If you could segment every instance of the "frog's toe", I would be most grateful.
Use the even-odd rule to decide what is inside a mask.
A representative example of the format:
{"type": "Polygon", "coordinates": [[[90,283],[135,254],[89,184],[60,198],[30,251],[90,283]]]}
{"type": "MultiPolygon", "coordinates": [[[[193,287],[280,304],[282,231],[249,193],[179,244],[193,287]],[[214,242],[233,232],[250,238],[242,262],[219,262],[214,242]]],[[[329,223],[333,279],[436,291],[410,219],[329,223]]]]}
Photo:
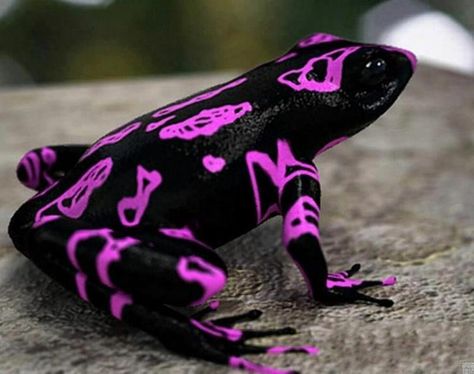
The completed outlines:
{"type": "Polygon", "coordinates": [[[252,309],[252,310],[246,312],[238,315],[223,317],[211,320],[211,322],[218,325],[227,326],[232,326],[237,323],[241,322],[245,322],[257,320],[263,314],[262,311],[256,309],[252,309]]]}

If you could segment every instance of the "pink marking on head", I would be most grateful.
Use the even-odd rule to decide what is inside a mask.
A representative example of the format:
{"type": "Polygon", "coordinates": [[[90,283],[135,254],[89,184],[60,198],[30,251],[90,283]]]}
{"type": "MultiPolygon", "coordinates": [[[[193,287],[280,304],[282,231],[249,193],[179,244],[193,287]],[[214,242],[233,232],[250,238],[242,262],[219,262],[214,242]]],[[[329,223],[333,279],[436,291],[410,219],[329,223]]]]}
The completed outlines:
{"type": "Polygon", "coordinates": [[[383,46],[383,47],[385,50],[398,52],[404,55],[410,62],[412,69],[413,73],[415,71],[417,64],[417,59],[415,54],[410,51],[401,48],[389,46],[383,46]]]}
{"type": "Polygon", "coordinates": [[[298,45],[301,48],[303,48],[318,44],[339,40],[343,39],[334,35],[323,33],[316,33],[299,42],[298,45]]]}
{"type": "Polygon", "coordinates": [[[315,92],[332,92],[340,90],[343,71],[343,62],[348,56],[360,48],[361,47],[347,47],[328,52],[320,56],[309,59],[302,68],[289,70],[278,77],[278,82],[288,86],[296,91],[301,91],[303,90],[315,92]],[[327,71],[323,81],[315,81],[308,78],[308,73],[313,70],[313,64],[324,60],[327,64],[327,71]],[[298,77],[291,79],[287,77],[296,75],[298,77]]]}
{"type": "Polygon", "coordinates": [[[382,285],[385,286],[391,286],[395,284],[396,284],[397,280],[398,279],[394,276],[389,276],[382,281],[382,285]]]}
{"type": "Polygon", "coordinates": [[[314,165],[301,162],[297,160],[293,154],[287,141],[283,140],[278,140],[277,145],[277,159],[276,163],[272,160],[268,154],[257,151],[249,151],[246,155],[246,161],[248,169],[255,200],[257,223],[261,223],[266,219],[279,210],[277,205],[273,205],[264,210],[261,205],[261,201],[259,188],[255,170],[256,166],[260,167],[271,179],[272,183],[278,188],[279,194],[281,194],[283,187],[291,180],[296,177],[304,175],[319,181],[319,175],[318,171],[314,165]],[[287,174],[288,167],[297,168],[297,170],[287,174]]]}
{"type": "Polygon", "coordinates": [[[169,121],[175,118],[175,115],[171,115],[171,116],[166,117],[156,122],[151,122],[153,123],[148,124],[145,131],[148,132],[154,131],[155,130],[163,126],[169,121]]]}
{"type": "Polygon", "coordinates": [[[316,156],[321,154],[327,150],[341,143],[347,139],[349,138],[346,136],[344,136],[333,140],[321,148],[316,154],[316,156]]]}
{"type": "Polygon", "coordinates": [[[303,345],[301,346],[276,346],[272,347],[267,350],[267,354],[272,355],[280,355],[285,353],[294,351],[299,352],[303,352],[311,356],[317,355],[320,353],[320,349],[314,346],[307,345],[303,345]]]}
{"type": "Polygon", "coordinates": [[[275,60],[275,63],[280,63],[287,60],[292,58],[298,55],[297,54],[296,52],[291,52],[282,56],[275,60]]]}
{"type": "Polygon", "coordinates": [[[167,236],[179,239],[187,240],[193,242],[202,246],[209,249],[211,248],[206,244],[196,238],[193,232],[187,227],[182,227],[184,228],[163,228],[159,229],[159,232],[167,236]]]}
{"type": "Polygon", "coordinates": [[[243,332],[238,329],[230,328],[216,325],[211,322],[207,321],[202,322],[192,319],[191,320],[191,324],[200,330],[208,334],[234,342],[238,341],[242,338],[243,332]]]}
{"type": "Polygon", "coordinates": [[[111,314],[116,318],[120,320],[122,319],[123,309],[126,305],[130,305],[134,302],[131,296],[127,294],[120,291],[117,292],[111,295],[110,300],[110,306],[111,314]]]}
{"type": "Polygon", "coordinates": [[[179,259],[176,270],[179,276],[186,282],[198,282],[203,289],[203,293],[201,297],[189,305],[199,305],[203,303],[223,288],[227,279],[226,275],[223,270],[209,263],[203,259],[197,256],[183,256],[179,259]]]}
{"type": "Polygon", "coordinates": [[[35,222],[37,222],[52,214],[44,214],[48,209],[55,207],[66,216],[70,218],[78,218],[83,214],[87,207],[91,196],[94,190],[100,187],[104,184],[111,172],[113,164],[113,160],[109,157],[98,162],[85,172],[77,182],[59,197],[40,209],[35,216],[35,222]],[[66,206],[64,202],[70,202],[70,205],[66,206]]]}
{"type": "Polygon", "coordinates": [[[103,147],[109,145],[117,143],[136,130],[140,127],[141,123],[139,122],[135,122],[127,126],[112,134],[106,136],[100,139],[89,148],[86,151],[81,157],[80,160],[82,160],[98,150],[98,149],[103,147]]]}
{"type": "Polygon", "coordinates": [[[148,171],[140,165],[138,165],[136,178],[137,180],[137,191],[135,196],[131,197],[125,197],[120,200],[117,206],[118,214],[122,225],[129,227],[138,225],[148,205],[150,197],[154,190],[161,184],[162,178],[159,172],[154,170],[152,171],[148,171]],[[132,212],[132,218],[127,217],[127,212],[132,212]]]}
{"type": "Polygon", "coordinates": [[[153,114],[153,117],[157,118],[171,113],[195,103],[209,99],[214,97],[218,95],[224,91],[235,87],[245,82],[248,78],[243,77],[228,83],[222,86],[212,90],[203,93],[193,97],[187,100],[169,106],[159,110],[153,114]]]}
{"type": "Polygon", "coordinates": [[[78,272],[75,277],[76,285],[78,293],[79,296],[84,300],[88,302],[89,302],[89,300],[86,287],[87,277],[84,273],[78,272]]]}
{"type": "Polygon", "coordinates": [[[206,169],[212,173],[217,173],[221,171],[223,171],[222,170],[226,164],[226,162],[224,158],[220,157],[215,157],[211,155],[207,155],[203,157],[202,161],[203,165],[206,169]]]}
{"type": "Polygon", "coordinates": [[[235,356],[231,356],[229,359],[229,366],[234,368],[246,370],[251,373],[266,374],[294,374],[295,372],[291,370],[279,369],[261,365],[254,363],[244,358],[235,356]]]}
{"type": "Polygon", "coordinates": [[[176,138],[184,140],[191,140],[201,136],[210,136],[216,133],[221,128],[231,124],[252,110],[252,106],[248,101],[240,104],[234,105],[232,104],[210,109],[205,109],[193,116],[183,121],[169,125],[159,131],[159,135],[161,139],[172,139],[176,138]]]}

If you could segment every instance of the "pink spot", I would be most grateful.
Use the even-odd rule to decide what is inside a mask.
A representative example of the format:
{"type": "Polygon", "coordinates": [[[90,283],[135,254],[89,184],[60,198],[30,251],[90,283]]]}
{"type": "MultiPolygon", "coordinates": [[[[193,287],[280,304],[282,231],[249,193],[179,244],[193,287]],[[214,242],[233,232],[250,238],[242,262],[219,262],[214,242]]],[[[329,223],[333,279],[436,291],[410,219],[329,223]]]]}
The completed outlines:
{"type": "Polygon", "coordinates": [[[319,220],[319,207],[312,197],[308,196],[302,196],[293,204],[284,217],[283,224],[283,242],[286,247],[290,241],[298,238],[305,234],[309,234],[318,238],[319,240],[319,230],[317,224],[319,220]]]}
{"type": "Polygon", "coordinates": [[[51,215],[42,217],[37,221],[35,221],[32,227],[32,228],[36,228],[35,229],[49,222],[55,221],[56,220],[60,218],[62,216],[56,215],[51,215]]]}
{"type": "Polygon", "coordinates": [[[347,139],[349,138],[346,136],[344,136],[333,140],[321,148],[316,154],[316,156],[321,154],[327,150],[341,143],[347,139]]]}
{"type": "Polygon", "coordinates": [[[195,103],[209,99],[218,95],[222,92],[231,88],[233,88],[245,82],[248,78],[243,77],[212,90],[203,93],[186,100],[161,109],[153,114],[153,117],[160,117],[171,113],[188,106],[195,103]]]}
{"type": "Polygon", "coordinates": [[[202,242],[195,238],[195,236],[191,230],[187,227],[182,227],[184,228],[163,228],[159,229],[160,233],[161,233],[167,236],[179,239],[187,240],[193,242],[202,246],[209,249],[211,248],[206,244],[202,242]]]}
{"type": "Polygon", "coordinates": [[[87,207],[91,196],[94,190],[100,187],[104,184],[111,172],[113,164],[113,160],[109,157],[98,162],[85,172],[77,182],[59,197],[46,205],[37,212],[35,218],[35,223],[43,220],[52,214],[44,214],[48,209],[55,207],[66,216],[70,218],[78,218],[83,214],[87,207]]]}
{"type": "Polygon", "coordinates": [[[217,310],[220,306],[220,301],[218,300],[214,300],[210,302],[209,303],[209,308],[213,310],[217,310]]]}
{"type": "Polygon", "coordinates": [[[120,200],[117,206],[118,214],[122,225],[130,227],[138,225],[148,205],[151,194],[161,183],[162,179],[160,173],[157,171],[148,171],[139,164],[137,167],[137,194],[133,197],[125,197],[120,200]],[[133,216],[131,219],[127,217],[126,212],[131,212],[133,216]]]}
{"type": "Polygon", "coordinates": [[[276,163],[272,160],[268,154],[257,151],[249,151],[246,155],[246,161],[249,173],[255,201],[257,219],[257,223],[261,223],[275,213],[279,211],[277,204],[266,207],[262,207],[260,195],[260,190],[257,179],[256,172],[256,166],[260,167],[271,179],[272,182],[278,189],[280,195],[284,186],[292,179],[299,176],[304,175],[319,181],[319,175],[318,171],[314,165],[301,162],[296,159],[293,154],[287,141],[283,140],[278,140],[277,145],[277,159],[276,163]],[[291,172],[286,173],[289,168],[294,169],[298,169],[291,172]]]}
{"type": "Polygon", "coordinates": [[[275,60],[275,63],[280,63],[287,60],[292,58],[298,55],[297,54],[296,52],[291,52],[289,53],[288,53],[275,60]]]}
{"type": "Polygon", "coordinates": [[[398,279],[394,276],[389,276],[382,281],[382,285],[385,286],[391,286],[395,284],[396,284],[397,280],[398,279]]]}
{"type": "Polygon", "coordinates": [[[78,272],[75,277],[76,285],[78,291],[78,295],[84,300],[88,302],[89,301],[86,288],[87,277],[84,273],[78,272]]]}
{"type": "Polygon", "coordinates": [[[140,127],[141,122],[135,122],[131,124],[112,134],[106,136],[100,139],[89,148],[82,156],[79,160],[82,160],[104,146],[117,143],[136,130],[140,127]]]}
{"type": "Polygon", "coordinates": [[[251,104],[247,102],[235,105],[225,105],[220,107],[209,109],[205,109],[196,115],[189,118],[181,122],[169,125],[162,129],[160,131],[159,135],[161,139],[171,139],[176,138],[186,140],[194,139],[200,136],[210,136],[216,133],[220,128],[233,123],[241,117],[252,110],[251,104]]]}
{"type": "Polygon", "coordinates": [[[203,259],[197,256],[184,256],[180,258],[176,269],[178,274],[184,281],[191,282],[198,282],[203,289],[203,295],[190,305],[199,305],[203,303],[223,288],[226,282],[227,278],[223,270],[207,262],[203,259]]]}
{"type": "Polygon", "coordinates": [[[207,321],[201,322],[192,319],[191,324],[200,330],[206,333],[217,337],[222,338],[235,342],[241,339],[243,334],[241,330],[219,326],[216,325],[211,322],[207,321]]]}
{"type": "Polygon", "coordinates": [[[215,157],[211,155],[207,155],[203,157],[202,162],[205,168],[212,173],[217,173],[221,171],[224,167],[226,165],[226,161],[223,158],[219,157],[215,157]]]}
{"type": "Polygon", "coordinates": [[[167,117],[156,122],[153,122],[147,125],[146,130],[146,132],[150,132],[155,130],[163,126],[169,121],[175,117],[176,116],[172,115],[168,117],[167,117]]]}
{"type": "Polygon", "coordinates": [[[44,162],[49,166],[52,166],[56,161],[56,154],[54,150],[48,147],[45,147],[41,149],[41,157],[44,162]]]}
{"type": "Polygon", "coordinates": [[[231,356],[229,360],[229,366],[234,368],[246,370],[251,373],[266,374],[293,374],[296,373],[292,370],[279,369],[261,365],[252,362],[244,358],[235,356],[231,356]]]}
{"type": "Polygon", "coordinates": [[[298,45],[299,47],[303,48],[322,43],[334,41],[338,40],[342,40],[341,38],[330,34],[322,33],[316,33],[299,42],[298,45]]]}
{"type": "Polygon", "coordinates": [[[289,352],[302,352],[306,353],[311,356],[313,356],[319,354],[320,352],[319,348],[312,346],[308,345],[304,345],[302,346],[276,346],[272,347],[267,350],[267,354],[272,355],[280,355],[289,352]]]}
{"type": "Polygon", "coordinates": [[[39,157],[34,151],[30,151],[21,159],[18,168],[23,167],[26,173],[26,179],[21,182],[27,187],[33,189],[37,189],[40,183],[41,173],[41,162],[39,157]]]}
{"type": "Polygon", "coordinates": [[[331,51],[320,56],[309,59],[307,62],[302,68],[290,70],[284,73],[278,77],[278,82],[288,86],[296,91],[300,91],[304,90],[316,92],[332,92],[337,91],[340,87],[342,77],[343,63],[347,56],[348,56],[360,48],[361,47],[348,47],[331,51]],[[327,64],[326,76],[322,79],[317,81],[308,78],[308,74],[313,70],[313,65],[319,62],[327,64]]]}
{"type": "Polygon", "coordinates": [[[119,291],[110,296],[110,306],[111,314],[116,318],[120,320],[122,319],[123,309],[126,305],[130,305],[134,302],[133,301],[130,295],[127,294],[120,291],[119,291]]]}

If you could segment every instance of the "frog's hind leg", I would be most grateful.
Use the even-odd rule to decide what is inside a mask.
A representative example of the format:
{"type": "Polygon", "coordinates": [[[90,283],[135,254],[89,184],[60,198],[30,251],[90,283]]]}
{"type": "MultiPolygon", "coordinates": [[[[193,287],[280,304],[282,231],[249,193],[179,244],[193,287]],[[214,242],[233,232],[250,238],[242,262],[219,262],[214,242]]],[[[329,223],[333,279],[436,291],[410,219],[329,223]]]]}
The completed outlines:
{"type": "Polygon", "coordinates": [[[63,176],[73,167],[88,148],[88,145],[59,145],[55,146],[50,146],[34,149],[26,153],[21,159],[17,167],[17,177],[22,184],[29,188],[37,191],[41,191],[50,186],[63,176]]]}
{"type": "Polygon", "coordinates": [[[246,340],[259,337],[295,333],[291,328],[259,331],[228,327],[233,323],[258,317],[252,312],[242,316],[206,321],[188,317],[164,305],[186,305],[203,302],[221,289],[226,279],[225,265],[215,252],[193,241],[157,235],[157,240],[150,241],[143,236],[129,236],[125,233],[107,228],[96,228],[84,222],[63,217],[53,216],[35,225],[21,211],[12,218],[9,230],[16,247],[32,260],[39,268],[87,301],[118,318],[155,336],[170,350],[182,354],[259,373],[287,373],[291,372],[265,367],[244,359],[241,355],[261,353],[276,354],[291,352],[304,352],[310,354],[317,352],[315,347],[264,347],[247,344],[246,340]]]}

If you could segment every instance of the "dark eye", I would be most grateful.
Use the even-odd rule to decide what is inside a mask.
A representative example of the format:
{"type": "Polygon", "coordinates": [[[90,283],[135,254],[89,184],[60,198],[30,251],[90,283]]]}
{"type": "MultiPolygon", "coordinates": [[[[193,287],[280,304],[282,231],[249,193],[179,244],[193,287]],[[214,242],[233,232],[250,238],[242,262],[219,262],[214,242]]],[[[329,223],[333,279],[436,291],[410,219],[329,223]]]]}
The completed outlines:
{"type": "Polygon", "coordinates": [[[377,58],[366,63],[361,73],[361,83],[371,86],[376,85],[382,82],[386,76],[386,70],[387,66],[386,61],[380,58],[377,58]]]}

